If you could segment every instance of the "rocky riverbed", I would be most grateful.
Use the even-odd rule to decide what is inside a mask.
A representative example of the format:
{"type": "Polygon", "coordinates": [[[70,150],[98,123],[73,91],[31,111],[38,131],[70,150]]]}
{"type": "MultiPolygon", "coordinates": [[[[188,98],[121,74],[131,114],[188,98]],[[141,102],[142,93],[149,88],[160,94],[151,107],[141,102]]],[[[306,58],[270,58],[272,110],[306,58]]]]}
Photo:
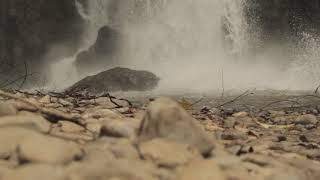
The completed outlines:
{"type": "Polygon", "coordinates": [[[142,97],[119,93],[113,96],[106,94],[95,96],[84,94],[49,93],[35,92],[16,92],[8,93],[0,91],[0,176],[0,180],[32,180],[37,179],[60,180],[202,180],[245,180],[249,179],[262,180],[316,180],[320,178],[320,134],[318,102],[317,96],[272,94],[254,96],[250,91],[240,95],[222,97],[196,96],[188,98],[180,96],[162,97],[144,93],[142,97]]]}

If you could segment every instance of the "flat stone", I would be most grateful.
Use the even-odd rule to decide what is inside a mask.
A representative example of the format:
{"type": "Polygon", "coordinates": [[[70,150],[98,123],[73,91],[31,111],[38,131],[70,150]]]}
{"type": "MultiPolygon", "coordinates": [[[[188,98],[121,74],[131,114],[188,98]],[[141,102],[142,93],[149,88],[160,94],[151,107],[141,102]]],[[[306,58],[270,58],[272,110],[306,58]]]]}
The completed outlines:
{"type": "Polygon", "coordinates": [[[59,121],[59,123],[58,123],[61,128],[61,129],[63,132],[74,133],[84,132],[85,130],[85,128],[81,126],[71,122],[67,121],[59,121]]]}
{"type": "Polygon", "coordinates": [[[103,125],[100,123],[90,123],[86,125],[87,130],[89,130],[95,137],[99,137],[101,133],[102,127],[103,125]]]}
{"type": "Polygon", "coordinates": [[[246,117],[250,114],[246,112],[239,112],[237,113],[232,114],[233,117],[240,118],[246,117]]]}
{"type": "Polygon", "coordinates": [[[14,126],[18,126],[28,128],[35,129],[39,131],[44,133],[48,133],[50,131],[51,123],[39,115],[33,115],[32,113],[28,113],[30,114],[11,116],[6,116],[0,117],[0,127],[14,126]]]}
{"type": "Polygon", "coordinates": [[[72,106],[74,105],[70,102],[66,100],[59,98],[58,101],[58,103],[64,106],[72,106]]]}
{"type": "Polygon", "coordinates": [[[120,180],[159,180],[157,173],[157,169],[155,166],[144,161],[122,159],[120,160],[110,160],[107,162],[102,162],[80,163],[74,163],[67,167],[66,172],[67,170],[68,179],[73,180],[93,180],[97,179],[120,180]]]}
{"type": "Polygon", "coordinates": [[[65,164],[70,162],[83,156],[83,154],[79,146],[73,142],[60,139],[39,134],[33,134],[23,139],[19,146],[19,157],[23,160],[36,163],[57,164],[65,164]]]}
{"type": "Polygon", "coordinates": [[[136,137],[137,133],[138,130],[140,126],[141,120],[137,119],[125,118],[127,119],[116,119],[108,121],[103,121],[102,125],[101,134],[113,137],[123,137],[131,139],[133,139],[136,137]]]}
{"type": "Polygon", "coordinates": [[[13,171],[8,171],[10,172],[5,173],[1,179],[4,180],[39,180],[43,179],[50,180],[65,180],[64,170],[60,167],[53,166],[44,164],[30,164],[18,168],[13,171]]]}
{"type": "Polygon", "coordinates": [[[186,166],[178,169],[177,174],[177,180],[225,180],[227,179],[222,170],[217,166],[213,160],[197,160],[192,162],[191,162],[186,166]]]}
{"type": "Polygon", "coordinates": [[[156,138],[164,138],[181,143],[187,144],[192,146],[196,148],[204,155],[209,154],[214,147],[214,141],[213,137],[209,136],[204,130],[196,121],[191,115],[176,102],[169,98],[162,97],[156,100],[149,106],[142,122],[139,132],[139,141],[147,141],[156,138]]]}
{"type": "Polygon", "coordinates": [[[134,146],[132,142],[125,138],[114,138],[104,137],[100,139],[98,139],[98,140],[88,144],[85,148],[86,156],[85,158],[94,161],[101,161],[104,158],[106,162],[110,159],[134,159],[139,160],[140,156],[137,150],[134,146]]]}
{"type": "Polygon", "coordinates": [[[67,140],[76,141],[80,142],[81,141],[85,141],[85,142],[94,140],[94,136],[93,134],[89,134],[89,132],[77,133],[73,133],[63,132],[58,128],[54,128],[50,131],[50,135],[56,137],[67,140]]]}
{"type": "Polygon", "coordinates": [[[100,119],[98,118],[113,119],[118,119],[123,117],[119,114],[109,109],[96,109],[91,112],[88,112],[83,115],[83,118],[87,119],[91,118],[100,119]]]}
{"type": "Polygon", "coordinates": [[[164,139],[153,139],[153,140],[142,143],[139,145],[139,149],[141,154],[144,158],[145,159],[153,162],[159,166],[163,167],[172,168],[183,165],[191,161],[191,160],[200,159],[202,158],[200,153],[199,153],[197,149],[193,148],[188,145],[184,144],[180,144],[173,141],[171,141],[164,139]]]}
{"type": "Polygon", "coordinates": [[[51,102],[51,97],[48,95],[47,95],[43,97],[39,100],[40,103],[45,104],[50,104],[51,102]]]}
{"type": "Polygon", "coordinates": [[[15,154],[20,143],[26,138],[30,136],[34,136],[39,134],[35,131],[28,129],[20,127],[4,127],[6,128],[1,128],[0,133],[0,159],[6,159],[10,158],[13,154],[15,154]]]}
{"type": "Polygon", "coordinates": [[[14,103],[9,101],[10,102],[1,102],[0,105],[0,117],[4,116],[15,115],[16,115],[18,111],[14,103]]]}

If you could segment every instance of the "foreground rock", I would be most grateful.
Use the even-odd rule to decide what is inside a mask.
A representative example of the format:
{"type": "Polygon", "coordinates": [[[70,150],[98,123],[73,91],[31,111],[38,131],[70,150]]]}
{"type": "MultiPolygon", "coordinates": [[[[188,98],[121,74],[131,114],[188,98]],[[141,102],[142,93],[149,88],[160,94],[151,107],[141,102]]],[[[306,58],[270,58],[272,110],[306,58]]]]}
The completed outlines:
{"type": "Polygon", "coordinates": [[[8,127],[13,126],[26,127],[31,128],[44,133],[48,133],[50,129],[51,123],[49,122],[41,116],[27,113],[28,114],[22,115],[10,116],[6,116],[0,117],[0,127],[8,127]]]}
{"type": "Polygon", "coordinates": [[[158,85],[159,79],[157,76],[150,72],[146,71],[139,71],[133,70],[126,68],[117,67],[100,73],[96,75],[87,77],[82,80],[78,82],[68,89],[68,91],[82,90],[85,89],[91,93],[96,94],[107,92],[124,91],[145,91],[154,89],[158,85]]]}
{"type": "Polygon", "coordinates": [[[152,161],[159,166],[163,167],[172,168],[183,165],[195,159],[201,159],[201,156],[197,150],[185,144],[181,144],[167,140],[163,139],[156,139],[142,143],[139,147],[141,153],[144,158],[144,159],[152,161]]]}
{"type": "Polygon", "coordinates": [[[140,128],[139,137],[139,141],[146,141],[151,140],[157,138],[163,138],[168,139],[174,141],[178,143],[182,143],[190,145],[196,148],[204,155],[208,155],[214,147],[213,140],[202,128],[198,126],[194,119],[176,102],[168,98],[159,98],[149,106],[140,128]]]}
{"type": "MultiPolygon", "coordinates": [[[[119,108],[107,105],[109,98],[100,99],[106,103],[96,103],[94,98],[92,103],[81,105],[75,103],[83,97],[59,98],[42,95],[36,95],[19,94],[18,96],[29,100],[37,104],[41,107],[54,108],[59,112],[72,113],[77,114],[76,118],[81,118],[81,123],[68,118],[55,118],[37,111],[28,104],[18,103],[19,99],[6,112],[6,106],[1,107],[4,113],[0,117],[0,180],[30,179],[69,180],[166,180],[210,180],[214,179],[229,180],[276,180],[280,179],[297,180],[318,180],[320,176],[320,145],[319,140],[320,134],[319,119],[320,115],[317,110],[309,109],[298,111],[279,110],[275,111],[255,111],[247,112],[243,109],[236,109],[216,110],[208,108],[189,106],[187,111],[178,103],[168,98],[160,98],[152,102],[146,110],[144,102],[133,107],[119,108]],[[70,106],[62,101],[74,102],[70,106]]],[[[3,100],[5,105],[11,101],[3,100]]],[[[130,100],[135,101],[131,96],[130,100]]]]}
{"type": "Polygon", "coordinates": [[[14,171],[10,171],[6,173],[4,173],[3,177],[0,179],[7,180],[35,180],[39,179],[54,180],[65,180],[64,173],[64,171],[62,167],[58,167],[44,164],[35,164],[33,165],[27,165],[19,168],[14,171]]]}
{"type": "Polygon", "coordinates": [[[30,129],[17,127],[10,127],[6,128],[1,128],[0,135],[0,159],[9,159],[15,156],[20,160],[24,162],[42,163],[51,164],[65,164],[74,160],[81,157],[82,153],[80,147],[74,143],[65,141],[64,140],[48,136],[42,134],[30,129]]]}
{"type": "Polygon", "coordinates": [[[19,157],[23,160],[30,162],[40,163],[55,164],[65,164],[77,159],[81,158],[83,154],[80,148],[77,144],[60,139],[52,137],[44,136],[38,134],[34,134],[25,138],[19,145],[19,157]]]}
{"type": "Polygon", "coordinates": [[[214,161],[204,160],[197,160],[182,168],[178,170],[178,175],[177,179],[180,180],[225,180],[227,179],[224,174],[221,170],[215,163],[214,161]]]}

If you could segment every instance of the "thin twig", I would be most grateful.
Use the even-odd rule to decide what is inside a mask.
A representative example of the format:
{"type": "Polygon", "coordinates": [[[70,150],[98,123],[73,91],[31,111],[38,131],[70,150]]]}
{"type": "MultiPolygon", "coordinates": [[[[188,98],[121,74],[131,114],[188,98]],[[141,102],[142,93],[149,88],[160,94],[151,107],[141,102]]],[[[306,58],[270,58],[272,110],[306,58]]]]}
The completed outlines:
{"type": "Polygon", "coordinates": [[[28,69],[27,64],[28,63],[24,62],[24,66],[25,70],[24,78],[22,82],[18,88],[19,89],[21,89],[24,85],[27,79],[28,75],[28,69]]]}
{"type": "Polygon", "coordinates": [[[318,94],[319,88],[320,90],[320,85],[318,85],[314,92],[314,94],[318,94]]]}
{"type": "Polygon", "coordinates": [[[221,77],[222,89],[222,93],[221,96],[222,102],[224,99],[225,92],[224,81],[224,69],[222,68],[221,74],[222,72],[221,77]]]}
{"type": "Polygon", "coordinates": [[[240,95],[235,98],[220,105],[215,107],[215,108],[219,108],[229,104],[231,104],[237,101],[238,100],[242,99],[243,98],[252,94],[254,93],[250,93],[250,90],[248,90],[246,91],[240,95]]]}

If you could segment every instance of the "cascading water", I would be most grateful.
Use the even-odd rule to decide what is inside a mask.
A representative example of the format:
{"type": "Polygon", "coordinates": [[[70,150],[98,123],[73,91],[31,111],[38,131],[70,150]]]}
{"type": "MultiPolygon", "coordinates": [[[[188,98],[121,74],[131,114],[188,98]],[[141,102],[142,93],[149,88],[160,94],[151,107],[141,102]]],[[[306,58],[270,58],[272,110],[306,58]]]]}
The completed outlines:
{"type": "MultiPolygon", "coordinates": [[[[120,32],[122,36],[120,52],[115,65],[138,69],[150,70],[162,78],[159,90],[214,90],[221,89],[220,84],[224,84],[226,89],[263,88],[284,89],[299,86],[301,81],[294,77],[292,70],[284,70],[275,62],[282,61],[283,56],[277,56],[272,49],[263,53],[249,53],[253,41],[259,41],[256,34],[249,33],[244,10],[247,0],[136,0],[89,0],[86,8],[76,1],[78,10],[81,15],[87,22],[86,32],[83,36],[83,45],[79,51],[88,49],[96,40],[98,30],[104,26],[108,26],[120,32]]],[[[73,63],[76,56],[65,59],[53,66],[60,71],[60,77],[54,74],[53,78],[59,87],[64,87],[88,74],[77,74],[73,63]],[[70,74],[68,83],[60,78],[65,74],[70,74]],[[65,73],[61,72],[60,66],[64,66],[65,73]]],[[[298,67],[296,64],[309,58],[310,50],[296,56],[293,64],[288,67],[298,67]],[[303,59],[301,54],[305,54],[303,59]]],[[[276,51],[281,53],[281,48],[276,51]]]]}
{"type": "MultiPolygon", "coordinates": [[[[219,71],[224,66],[223,64],[228,55],[227,51],[233,54],[241,55],[247,46],[245,35],[245,21],[242,13],[243,1],[223,0],[200,0],[196,1],[192,0],[132,0],[128,1],[106,0],[90,0],[87,9],[76,1],[79,14],[88,22],[81,50],[87,49],[95,42],[98,30],[103,26],[107,25],[121,32],[124,37],[118,61],[119,65],[133,68],[146,69],[154,71],[164,78],[165,86],[171,86],[174,81],[181,82],[176,85],[184,88],[190,85],[181,80],[186,76],[178,76],[179,72],[183,66],[190,74],[201,73],[193,77],[195,81],[200,76],[212,75],[219,71]],[[223,28],[223,23],[227,29],[229,43],[228,47],[232,50],[226,50],[223,28]],[[194,67],[196,63],[202,66],[197,68],[205,68],[197,73],[194,67]],[[215,65],[209,69],[206,64],[209,64],[215,65]],[[172,79],[176,80],[167,82],[165,79],[172,79]]],[[[70,82],[75,80],[76,77],[74,67],[71,67],[76,56],[65,59],[53,66],[56,70],[62,63],[64,67],[70,67],[67,73],[74,74],[69,76],[70,82]]],[[[57,83],[65,73],[60,70],[60,77],[53,75],[57,86],[62,86],[57,83]]],[[[191,75],[189,80],[193,81],[191,75]]]]}

